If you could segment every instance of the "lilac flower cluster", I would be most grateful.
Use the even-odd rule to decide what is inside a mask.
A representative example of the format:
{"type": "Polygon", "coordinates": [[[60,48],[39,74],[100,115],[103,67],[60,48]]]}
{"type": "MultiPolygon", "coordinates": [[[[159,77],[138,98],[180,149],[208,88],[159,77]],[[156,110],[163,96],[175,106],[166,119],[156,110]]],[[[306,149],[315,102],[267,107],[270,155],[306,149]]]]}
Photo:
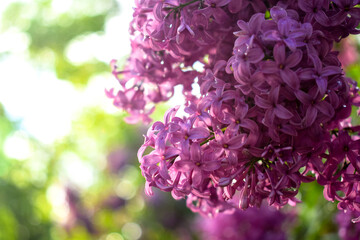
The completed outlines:
{"type": "Polygon", "coordinates": [[[283,240],[288,239],[285,229],[289,229],[289,228],[294,217],[294,214],[284,213],[273,208],[264,206],[260,208],[250,208],[245,211],[236,210],[231,214],[222,213],[217,215],[215,218],[210,218],[198,217],[196,226],[200,231],[201,239],[212,240],[283,240]]]}
{"type": "Polygon", "coordinates": [[[293,0],[289,1],[231,0],[137,0],[131,29],[132,36],[132,53],[124,70],[119,71],[115,64],[113,70],[123,88],[116,94],[112,91],[107,92],[115,104],[131,113],[130,122],[138,120],[150,121],[148,114],[152,112],[154,103],[167,100],[173,95],[174,86],[182,85],[186,100],[185,117],[176,117],[177,107],[169,110],[164,117],[164,122],[155,122],[148,131],[144,143],[138,153],[142,172],[146,179],[146,192],[151,195],[153,186],[170,193],[177,199],[186,198],[190,209],[208,215],[212,215],[235,207],[243,209],[261,205],[265,199],[270,205],[278,207],[299,202],[296,196],[301,183],[316,180],[324,187],[324,197],[330,201],[338,201],[340,209],[360,212],[360,152],[359,126],[350,126],[351,107],[360,105],[358,90],[354,81],[346,77],[332,45],[351,34],[357,34],[360,20],[360,10],[357,6],[359,0],[293,0]],[[200,84],[201,98],[191,94],[192,84],[200,84]],[[204,65],[204,71],[197,70],[193,66],[197,61],[204,65]]]}
{"type": "Polygon", "coordinates": [[[360,238],[360,223],[354,224],[353,224],[349,221],[354,218],[359,217],[359,214],[355,214],[354,212],[349,211],[345,213],[343,212],[339,212],[336,217],[336,222],[338,223],[339,227],[338,233],[339,237],[343,240],[356,240],[360,238]]]}

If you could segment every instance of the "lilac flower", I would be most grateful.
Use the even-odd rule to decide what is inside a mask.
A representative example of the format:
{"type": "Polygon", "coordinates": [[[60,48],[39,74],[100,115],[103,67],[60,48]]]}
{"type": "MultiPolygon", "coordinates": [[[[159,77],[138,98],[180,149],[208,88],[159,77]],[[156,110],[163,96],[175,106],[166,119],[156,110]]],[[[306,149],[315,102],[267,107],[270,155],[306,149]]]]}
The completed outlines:
{"type": "Polygon", "coordinates": [[[208,138],[210,134],[208,129],[204,127],[191,128],[192,126],[190,119],[186,122],[179,122],[179,130],[177,131],[172,133],[171,138],[171,142],[174,143],[180,142],[182,144],[182,148],[184,149],[189,148],[190,142],[190,141],[194,141],[208,138]]]}
{"type": "Polygon", "coordinates": [[[262,73],[277,73],[279,72],[281,77],[284,82],[294,90],[296,90],[299,88],[300,84],[299,80],[295,72],[290,69],[294,67],[299,64],[302,58],[302,52],[298,50],[294,52],[287,57],[286,58],[285,46],[282,44],[276,44],[274,48],[274,58],[275,62],[271,61],[267,61],[263,62],[262,67],[262,73]]]}
{"type": "Polygon", "coordinates": [[[179,150],[175,148],[171,147],[166,147],[163,149],[161,149],[157,151],[155,150],[150,154],[143,157],[142,160],[142,165],[145,167],[153,167],[157,168],[158,163],[159,165],[159,170],[158,170],[161,177],[165,179],[170,179],[170,177],[167,171],[166,164],[167,164],[167,160],[169,160],[175,157],[179,154],[179,150]]]}
{"type": "Polygon", "coordinates": [[[179,171],[189,173],[191,181],[194,186],[198,186],[203,182],[205,176],[204,172],[210,172],[220,168],[221,161],[215,159],[213,155],[214,154],[204,153],[204,156],[201,156],[200,144],[199,143],[192,144],[188,153],[184,152],[181,156],[181,160],[175,162],[175,166],[179,171]]]}
{"type": "Polygon", "coordinates": [[[207,7],[204,8],[199,10],[197,13],[199,13],[203,14],[208,18],[213,17],[215,21],[219,23],[224,24],[228,23],[230,20],[229,15],[228,17],[227,13],[221,8],[229,4],[230,1],[231,3],[231,0],[205,0],[204,3],[207,7]]]}
{"type": "Polygon", "coordinates": [[[212,145],[212,146],[216,152],[219,157],[224,151],[228,156],[228,154],[233,153],[235,153],[237,149],[241,148],[245,143],[245,135],[243,134],[237,135],[233,135],[233,131],[230,130],[232,129],[226,129],[224,133],[220,130],[219,129],[215,131],[215,140],[212,145]]]}
{"type": "Polygon", "coordinates": [[[242,20],[237,21],[237,24],[241,30],[242,31],[235,32],[234,34],[238,37],[235,42],[235,45],[242,45],[247,42],[250,46],[250,43],[254,37],[258,35],[261,29],[262,24],[265,20],[265,18],[264,14],[258,13],[253,15],[249,21],[250,22],[246,22],[242,20]]]}
{"type": "Polygon", "coordinates": [[[329,1],[327,0],[299,0],[298,4],[299,4],[300,9],[304,11],[306,14],[304,20],[306,22],[310,22],[314,19],[321,24],[325,26],[329,25],[329,20],[327,16],[324,11],[328,10],[329,5],[329,1]]]}
{"type": "Polygon", "coordinates": [[[342,72],[341,68],[337,66],[330,66],[322,67],[322,64],[318,58],[314,58],[317,60],[314,60],[315,64],[315,68],[309,68],[303,69],[299,71],[299,78],[304,81],[311,80],[315,80],[319,91],[321,95],[324,95],[327,89],[328,81],[328,77],[332,75],[335,75],[343,73],[342,72]]]}
{"type": "Polygon", "coordinates": [[[335,15],[331,17],[332,24],[338,24],[344,21],[348,16],[360,19],[360,9],[354,6],[356,6],[360,2],[356,0],[346,0],[338,1],[340,0],[335,0],[333,1],[340,10],[340,11],[335,14],[335,15]]]}
{"type": "Polygon", "coordinates": [[[230,12],[235,13],[236,13],[242,10],[246,9],[250,7],[256,11],[257,12],[265,12],[266,10],[266,6],[264,2],[265,1],[259,0],[250,1],[244,0],[236,1],[232,0],[229,4],[229,8],[230,12]]]}
{"type": "Polygon", "coordinates": [[[304,104],[304,111],[306,108],[306,113],[304,118],[303,120],[304,126],[308,127],[312,125],[315,121],[317,117],[319,112],[325,115],[330,118],[334,116],[335,112],[333,108],[328,102],[323,99],[322,100],[321,94],[317,93],[313,88],[308,94],[300,90],[296,91],[295,94],[301,103],[304,104]]]}
{"type": "Polygon", "coordinates": [[[360,225],[359,223],[355,224],[351,223],[351,221],[350,220],[356,217],[358,217],[359,214],[349,211],[347,212],[339,212],[336,217],[336,221],[339,226],[338,234],[341,239],[346,240],[355,240],[360,238],[360,225]]]}
{"type": "Polygon", "coordinates": [[[265,115],[265,121],[270,123],[274,123],[275,116],[281,119],[290,119],[294,116],[293,115],[290,111],[281,104],[278,103],[280,87],[272,88],[268,96],[268,99],[264,99],[264,98],[259,96],[255,96],[255,102],[257,106],[266,110],[265,115]]]}
{"type": "Polygon", "coordinates": [[[285,1],[253,1],[219,0],[190,1],[186,0],[149,0],[137,2],[130,30],[132,37],[132,53],[124,69],[120,71],[112,61],[112,70],[120,85],[120,92],[108,91],[108,96],[114,100],[114,104],[130,113],[128,121],[134,122],[140,119],[148,121],[155,104],[167,100],[173,95],[175,86],[182,86],[185,99],[185,115],[181,118],[176,116],[177,108],[166,112],[163,122],[155,122],[146,134],[144,143],[138,151],[141,172],[146,179],[145,192],[151,196],[153,187],[170,192],[175,199],[185,198],[190,209],[205,215],[213,215],[234,208],[244,209],[259,206],[264,202],[277,207],[297,204],[296,195],[302,183],[315,180],[324,187],[324,197],[330,201],[337,200],[339,209],[360,213],[360,203],[359,127],[350,125],[351,108],[360,106],[358,89],[354,81],[345,77],[337,53],[333,51],[333,44],[351,34],[360,33],[356,28],[360,21],[358,1],[299,0],[285,1]],[[200,96],[196,96],[192,91],[195,85],[200,85],[200,96]],[[201,62],[203,69],[196,67],[201,62]],[[270,17],[265,12],[268,8],[270,17]]]}
{"type": "Polygon", "coordinates": [[[259,209],[254,208],[250,208],[245,211],[240,211],[238,210],[230,214],[222,213],[212,219],[204,218],[197,218],[197,225],[201,232],[201,239],[221,240],[243,240],[241,239],[254,240],[261,239],[284,240],[287,238],[284,226],[290,223],[293,217],[289,214],[284,213],[277,211],[274,209],[263,206],[259,209]]]}
{"type": "Polygon", "coordinates": [[[339,135],[333,142],[331,150],[331,155],[339,161],[343,160],[346,157],[352,164],[355,169],[360,173],[360,157],[358,153],[360,149],[360,140],[353,141],[347,132],[340,132],[339,135]]]}
{"type": "MultiPolygon", "coordinates": [[[[195,103],[191,103],[191,105],[186,108],[185,107],[185,112],[186,112],[191,115],[205,123],[207,126],[211,126],[211,116],[207,111],[208,107],[209,109],[210,103],[206,101],[199,101],[196,105],[195,103]]],[[[193,121],[195,121],[194,119],[193,121]]]]}
{"type": "Polygon", "coordinates": [[[272,30],[267,30],[267,32],[264,28],[264,37],[266,40],[273,41],[280,41],[284,43],[291,51],[295,51],[297,47],[298,47],[302,44],[301,43],[305,36],[305,32],[302,28],[300,23],[295,20],[288,17],[285,18],[285,17],[278,20],[276,29],[272,30]]]}

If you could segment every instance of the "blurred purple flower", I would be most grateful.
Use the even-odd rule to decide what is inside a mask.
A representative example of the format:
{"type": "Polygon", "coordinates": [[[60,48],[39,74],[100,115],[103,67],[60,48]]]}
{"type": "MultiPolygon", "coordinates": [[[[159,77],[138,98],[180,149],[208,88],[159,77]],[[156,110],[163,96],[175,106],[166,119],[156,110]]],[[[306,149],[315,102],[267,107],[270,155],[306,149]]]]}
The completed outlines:
{"type": "Polygon", "coordinates": [[[338,213],[336,217],[336,221],[339,226],[339,230],[338,231],[339,237],[343,240],[356,240],[360,239],[360,223],[352,223],[351,220],[360,216],[360,214],[351,211],[347,211],[346,213],[342,211],[338,213]]]}
{"type": "Polygon", "coordinates": [[[123,148],[121,147],[110,152],[107,157],[107,169],[110,173],[114,174],[118,174],[121,169],[128,163],[132,161],[130,160],[136,156],[132,156],[131,152],[127,148],[123,148]]]}
{"type": "Polygon", "coordinates": [[[283,240],[287,239],[286,227],[289,227],[289,223],[293,220],[294,216],[283,213],[273,208],[265,207],[261,207],[260,209],[256,208],[249,208],[243,211],[239,210],[236,210],[232,213],[227,214],[225,213],[219,214],[213,218],[198,217],[196,225],[200,231],[201,239],[212,240],[283,240]]]}
{"type": "Polygon", "coordinates": [[[115,195],[110,195],[102,202],[101,207],[107,208],[112,210],[116,210],[121,208],[126,205],[126,200],[122,198],[115,195]]]}

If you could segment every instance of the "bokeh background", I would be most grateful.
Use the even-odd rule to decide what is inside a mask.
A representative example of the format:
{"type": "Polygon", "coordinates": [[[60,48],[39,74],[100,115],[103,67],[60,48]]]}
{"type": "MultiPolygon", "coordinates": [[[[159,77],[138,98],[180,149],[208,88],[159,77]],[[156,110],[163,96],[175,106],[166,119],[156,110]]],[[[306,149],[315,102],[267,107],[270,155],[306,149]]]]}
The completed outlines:
{"type": "MultiPolygon", "coordinates": [[[[143,190],[144,180],[141,175],[136,156],[137,149],[142,143],[147,126],[141,125],[127,125],[123,120],[125,114],[113,106],[111,100],[106,98],[104,90],[118,85],[111,73],[109,62],[116,58],[121,66],[130,52],[130,43],[127,29],[131,19],[133,0],[1,0],[0,9],[0,240],[99,239],[103,240],[174,239],[267,239],[317,239],[359,239],[357,225],[344,223],[349,216],[337,214],[336,204],[327,202],[322,195],[323,188],[315,183],[304,184],[298,197],[304,202],[293,208],[284,208],[280,214],[271,210],[262,210],[261,214],[255,210],[246,213],[237,213],[230,218],[224,216],[220,219],[208,220],[190,212],[183,201],[175,201],[169,194],[156,191],[153,197],[146,197],[143,190]]],[[[354,37],[334,47],[342,51],[340,56],[348,74],[359,82],[360,74],[360,65],[357,54],[360,44],[359,38],[354,37]]],[[[159,106],[153,116],[155,120],[160,120],[168,106],[164,104],[159,106]]],[[[355,120],[359,121],[357,116],[353,115],[355,120]]]]}

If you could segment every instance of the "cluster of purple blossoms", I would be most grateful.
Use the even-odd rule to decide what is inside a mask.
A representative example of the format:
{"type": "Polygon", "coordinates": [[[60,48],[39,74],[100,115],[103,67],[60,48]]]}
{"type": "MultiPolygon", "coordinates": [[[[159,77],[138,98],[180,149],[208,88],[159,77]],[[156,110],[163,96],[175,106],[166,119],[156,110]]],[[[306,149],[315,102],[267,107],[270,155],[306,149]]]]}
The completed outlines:
{"type": "Polygon", "coordinates": [[[231,214],[222,213],[213,218],[198,217],[196,226],[200,231],[201,239],[212,240],[282,240],[289,239],[285,230],[288,229],[293,222],[295,215],[288,213],[284,213],[273,208],[263,206],[260,208],[250,208],[245,211],[236,210],[231,214]]]}
{"type": "Polygon", "coordinates": [[[125,68],[121,72],[113,63],[113,72],[118,78],[122,88],[116,95],[113,91],[107,92],[116,105],[130,113],[129,122],[140,120],[148,122],[155,103],[168,100],[173,94],[175,85],[182,85],[186,102],[185,111],[187,115],[183,117],[176,116],[178,107],[169,110],[164,117],[164,122],[155,122],[148,131],[144,143],[138,152],[142,172],[146,180],[146,192],[151,195],[153,187],[170,192],[175,199],[186,198],[188,207],[196,212],[211,215],[233,208],[247,209],[248,207],[259,206],[265,201],[270,205],[278,207],[299,202],[296,196],[302,182],[316,181],[324,187],[324,196],[328,201],[337,201],[340,210],[360,212],[360,126],[352,126],[350,116],[353,106],[359,107],[360,99],[355,81],[345,76],[333,45],[349,35],[360,33],[356,28],[360,21],[359,0],[292,0],[288,1],[232,0],[138,0],[130,30],[132,34],[132,53],[125,68]],[[192,94],[192,84],[200,85],[200,98],[192,94]],[[203,63],[204,71],[194,67],[196,63],[203,63]]]}
{"type": "Polygon", "coordinates": [[[360,214],[349,211],[345,212],[347,213],[341,212],[339,212],[336,217],[336,222],[338,223],[339,227],[338,233],[339,237],[343,240],[356,240],[360,239],[360,224],[352,224],[350,220],[352,219],[360,216],[360,214]]]}

